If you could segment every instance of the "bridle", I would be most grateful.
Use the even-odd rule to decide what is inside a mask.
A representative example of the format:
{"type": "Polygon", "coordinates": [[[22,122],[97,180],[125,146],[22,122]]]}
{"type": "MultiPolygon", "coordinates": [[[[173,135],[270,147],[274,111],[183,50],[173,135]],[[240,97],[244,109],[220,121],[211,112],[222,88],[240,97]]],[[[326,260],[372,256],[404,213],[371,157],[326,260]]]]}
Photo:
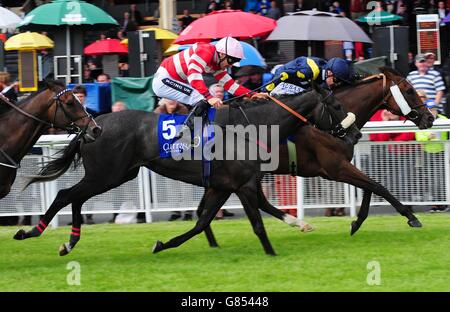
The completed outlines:
{"type": "MultiPolygon", "coordinates": [[[[412,107],[408,104],[411,110],[408,114],[404,114],[401,110],[394,109],[388,105],[388,100],[393,96],[392,91],[387,92],[387,79],[385,74],[379,74],[378,77],[383,79],[383,97],[382,104],[387,110],[396,115],[400,116],[404,116],[409,120],[413,121],[418,119],[420,115],[417,109],[426,105],[422,103],[412,107]]],[[[406,78],[402,78],[399,82],[394,82],[391,78],[391,87],[397,86],[398,87],[403,83],[407,83],[413,88],[406,78]]],[[[398,88],[402,96],[404,97],[403,93],[400,88],[398,88]]],[[[393,101],[396,101],[395,97],[393,101]]]]}
{"type": "Polygon", "coordinates": [[[69,89],[64,89],[53,97],[56,104],[55,114],[53,120],[53,127],[54,127],[68,131],[70,133],[74,133],[78,135],[84,135],[88,127],[88,123],[82,130],[76,123],[76,122],[83,119],[88,118],[92,121],[95,122],[92,115],[87,111],[84,105],[83,106],[77,96],[73,94],[76,100],[77,104],[81,106],[84,112],[84,115],[74,118],[68,113],[63,104],[61,100],[61,96],[68,92],[72,91],[69,89]],[[67,126],[62,127],[56,125],[57,112],[59,108],[63,111],[64,115],[71,123],[67,126]]]}

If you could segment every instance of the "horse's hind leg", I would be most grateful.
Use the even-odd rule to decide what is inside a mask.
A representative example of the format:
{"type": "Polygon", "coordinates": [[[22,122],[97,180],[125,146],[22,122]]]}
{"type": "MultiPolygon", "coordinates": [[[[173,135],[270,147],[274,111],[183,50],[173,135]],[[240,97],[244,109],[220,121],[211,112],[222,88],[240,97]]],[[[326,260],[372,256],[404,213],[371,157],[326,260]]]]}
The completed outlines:
{"type": "MultiPolygon", "coordinates": [[[[204,231],[205,234],[207,239],[210,246],[211,247],[219,247],[217,242],[213,233],[210,225],[207,225],[204,231]]],[[[204,210],[205,198],[205,194],[204,194],[200,203],[197,209],[197,216],[200,217],[204,210]]]]}
{"type": "Polygon", "coordinates": [[[352,222],[351,225],[351,235],[353,235],[360,227],[367,217],[369,212],[371,198],[372,192],[367,190],[364,190],[362,203],[359,211],[358,214],[357,220],[352,222]]]}
{"type": "Polygon", "coordinates": [[[256,189],[256,182],[254,186],[248,184],[245,186],[240,188],[238,192],[236,193],[243,205],[245,211],[250,221],[253,228],[254,232],[258,237],[267,255],[276,255],[275,251],[271,245],[264,227],[263,221],[258,209],[258,199],[259,195],[256,189]]]}
{"type": "Polygon", "coordinates": [[[23,240],[29,238],[35,237],[39,237],[47,227],[47,226],[58,212],[63,208],[68,205],[71,201],[71,197],[69,196],[71,192],[76,186],[66,189],[60,190],[57,195],[55,199],[43,217],[39,220],[38,224],[29,231],[24,231],[26,230],[21,229],[15,234],[14,239],[19,240],[23,240]]]}
{"type": "Polygon", "coordinates": [[[209,188],[204,195],[205,199],[204,200],[204,212],[200,216],[193,229],[189,230],[189,231],[170,240],[166,243],[162,243],[161,241],[157,241],[153,248],[153,254],[166,249],[177,247],[191,238],[205,230],[206,226],[208,226],[214,218],[216,214],[229,197],[231,194],[230,192],[209,188]]]}
{"type": "Polygon", "coordinates": [[[80,239],[81,235],[81,220],[82,222],[81,210],[82,204],[85,202],[76,201],[72,203],[72,227],[69,242],[65,243],[60,246],[59,252],[60,256],[64,256],[71,252],[80,239]]]}
{"type": "Polygon", "coordinates": [[[258,207],[263,211],[281,220],[291,226],[299,227],[302,232],[308,232],[313,231],[313,227],[305,221],[297,219],[291,215],[284,212],[278,209],[272,205],[270,203],[265,196],[262,190],[261,184],[258,182],[258,207]]]}

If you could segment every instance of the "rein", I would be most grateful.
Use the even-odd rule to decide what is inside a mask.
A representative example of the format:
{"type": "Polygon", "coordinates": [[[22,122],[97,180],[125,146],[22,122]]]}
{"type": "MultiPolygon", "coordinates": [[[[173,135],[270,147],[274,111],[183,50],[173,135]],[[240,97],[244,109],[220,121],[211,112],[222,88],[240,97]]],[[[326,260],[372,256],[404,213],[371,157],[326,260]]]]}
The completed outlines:
{"type": "Polygon", "coordinates": [[[34,120],[53,128],[53,124],[43,120],[25,111],[19,107],[13,104],[7,97],[0,93],[0,99],[4,102],[9,106],[15,110],[28,117],[34,120]]]}
{"type": "Polygon", "coordinates": [[[278,105],[280,106],[292,114],[303,122],[308,124],[308,120],[303,116],[294,110],[292,109],[281,101],[274,97],[268,94],[267,95],[268,99],[269,98],[278,105]]]}

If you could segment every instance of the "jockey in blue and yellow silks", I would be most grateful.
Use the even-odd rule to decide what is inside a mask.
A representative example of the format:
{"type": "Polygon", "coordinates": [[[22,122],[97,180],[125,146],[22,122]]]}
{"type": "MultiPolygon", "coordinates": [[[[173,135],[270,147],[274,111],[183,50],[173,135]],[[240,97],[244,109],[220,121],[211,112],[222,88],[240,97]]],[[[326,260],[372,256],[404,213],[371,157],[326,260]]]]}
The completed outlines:
{"type": "Polygon", "coordinates": [[[273,82],[266,86],[266,90],[274,94],[294,94],[310,88],[310,82],[314,81],[319,84],[326,83],[329,87],[338,82],[350,83],[350,70],[346,60],[339,58],[333,58],[328,61],[315,57],[299,57],[277,68],[275,72],[275,79],[273,82]]]}

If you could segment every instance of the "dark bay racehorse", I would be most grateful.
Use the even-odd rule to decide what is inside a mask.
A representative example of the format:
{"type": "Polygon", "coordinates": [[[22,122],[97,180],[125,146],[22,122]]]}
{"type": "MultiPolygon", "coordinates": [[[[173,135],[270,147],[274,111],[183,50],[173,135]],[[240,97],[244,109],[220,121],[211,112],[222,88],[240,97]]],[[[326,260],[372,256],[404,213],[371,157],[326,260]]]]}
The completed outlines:
{"type": "MultiPolygon", "coordinates": [[[[354,166],[351,162],[354,150],[354,146],[310,126],[305,126],[298,129],[293,140],[296,148],[297,162],[297,168],[292,173],[292,163],[289,159],[287,144],[280,146],[280,165],[274,174],[293,174],[304,177],[314,177],[319,176],[330,180],[347,183],[363,189],[364,193],[362,203],[357,220],[352,222],[351,234],[355,233],[367,217],[370,204],[371,193],[374,193],[384,198],[402,215],[408,218],[408,224],[412,227],[421,227],[419,220],[384,187],[370,178],[354,166]]],[[[421,129],[431,128],[434,118],[430,112],[422,103],[412,86],[397,72],[389,68],[381,68],[381,74],[369,77],[353,86],[335,90],[335,95],[346,109],[355,113],[357,126],[361,129],[378,109],[387,109],[398,115],[403,115],[390,91],[389,86],[397,85],[401,91],[406,101],[412,109],[411,113],[406,117],[412,121],[421,129]]],[[[297,226],[306,231],[312,229],[309,225],[274,207],[260,194],[260,209],[293,226],[297,226]]],[[[214,247],[218,246],[210,228],[204,229],[210,245],[214,247]]],[[[203,199],[198,209],[201,214],[203,199]]],[[[262,193],[262,189],[259,184],[258,192],[262,193]]]]}
{"type": "MultiPolygon", "coordinates": [[[[70,188],[59,191],[56,198],[39,224],[47,225],[59,210],[72,203],[73,227],[69,242],[61,245],[60,254],[64,255],[71,251],[80,238],[81,214],[81,207],[88,199],[118,186],[136,177],[140,167],[144,166],[164,176],[201,186],[202,182],[202,161],[186,160],[177,161],[171,158],[160,158],[157,132],[158,114],[130,110],[100,116],[96,120],[103,130],[101,135],[95,142],[87,144],[73,140],[60,158],[48,164],[41,173],[41,177],[33,179],[30,183],[55,179],[69,168],[75,156],[79,153],[83,160],[85,175],[79,183],[70,188]]],[[[211,186],[205,194],[204,203],[206,213],[201,216],[193,229],[187,233],[164,244],[158,242],[156,249],[176,247],[195,235],[202,232],[215,216],[214,211],[222,206],[231,194],[235,192],[242,202],[245,210],[251,218],[254,230],[268,254],[275,254],[266,234],[258,209],[257,184],[264,175],[260,170],[261,160],[247,160],[244,154],[250,142],[245,141],[245,146],[241,146],[235,151],[242,160],[213,160],[210,180],[211,186]]],[[[230,107],[224,107],[216,111],[215,123],[219,125],[245,125],[249,123],[256,126],[279,126],[280,137],[285,138],[303,124],[292,114],[269,100],[256,100],[252,101],[236,100],[230,103],[230,107]],[[241,105],[246,115],[237,109],[229,109],[234,105],[241,105]]],[[[328,111],[333,110],[338,123],[347,116],[336,99],[327,92],[319,88],[301,95],[285,96],[280,98],[288,107],[314,122],[321,116],[325,119],[333,118],[328,111]],[[324,116],[322,105],[328,105],[324,116]]],[[[23,239],[39,236],[42,232],[39,225],[27,232],[21,230],[15,235],[15,239],[23,239]]],[[[353,142],[360,138],[360,131],[355,127],[349,132],[353,142]]],[[[224,143],[229,136],[236,137],[236,132],[225,131],[224,143]]]]}
{"type": "Polygon", "coordinates": [[[6,196],[10,191],[11,187],[15,180],[20,161],[30,150],[42,134],[47,130],[52,127],[70,131],[79,131],[81,135],[86,133],[86,140],[92,141],[101,134],[101,129],[71,92],[65,89],[65,85],[55,81],[47,81],[46,88],[32,95],[21,102],[17,106],[12,103],[7,104],[4,99],[0,99],[2,106],[12,106],[9,110],[0,116],[0,199],[6,196]]]}

